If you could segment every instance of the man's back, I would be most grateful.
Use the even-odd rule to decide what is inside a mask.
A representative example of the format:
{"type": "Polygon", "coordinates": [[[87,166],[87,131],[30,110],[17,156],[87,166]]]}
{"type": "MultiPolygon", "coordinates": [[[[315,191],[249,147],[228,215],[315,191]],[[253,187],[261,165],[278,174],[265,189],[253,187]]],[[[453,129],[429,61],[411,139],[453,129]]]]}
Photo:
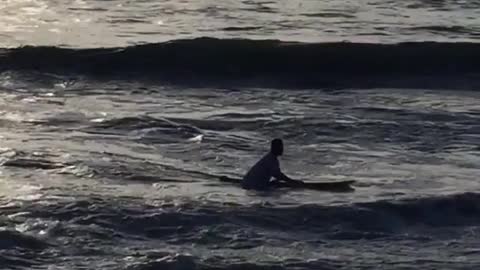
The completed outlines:
{"type": "Polygon", "coordinates": [[[281,174],[278,160],[276,156],[269,152],[252,167],[244,177],[242,183],[243,188],[248,189],[266,189],[272,177],[277,176],[281,174]]]}

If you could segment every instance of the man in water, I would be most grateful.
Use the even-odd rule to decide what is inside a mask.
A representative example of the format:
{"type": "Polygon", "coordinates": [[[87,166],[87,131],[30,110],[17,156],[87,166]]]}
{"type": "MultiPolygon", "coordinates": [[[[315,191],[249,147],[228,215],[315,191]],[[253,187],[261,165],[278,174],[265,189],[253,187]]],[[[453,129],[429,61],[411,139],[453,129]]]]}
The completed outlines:
{"type": "Polygon", "coordinates": [[[283,181],[288,182],[292,184],[301,184],[304,182],[300,181],[293,180],[281,172],[278,159],[277,157],[283,155],[283,143],[281,139],[275,139],[271,141],[271,148],[269,153],[268,153],[253,166],[244,177],[242,181],[242,187],[246,189],[255,189],[259,190],[266,189],[271,186],[273,186],[279,181],[283,181]],[[276,179],[276,181],[271,181],[272,177],[276,179]]]}

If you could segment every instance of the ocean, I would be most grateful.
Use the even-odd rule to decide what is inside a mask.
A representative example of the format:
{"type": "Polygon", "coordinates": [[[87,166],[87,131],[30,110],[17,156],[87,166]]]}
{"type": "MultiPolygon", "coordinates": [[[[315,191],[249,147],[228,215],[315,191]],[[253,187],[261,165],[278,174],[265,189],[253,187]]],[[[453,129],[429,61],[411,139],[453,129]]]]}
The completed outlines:
{"type": "Polygon", "coordinates": [[[71,0],[3,0],[0,7],[0,269],[225,270],[256,269],[278,270],[329,269],[474,269],[480,268],[480,50],[480,1],[434,0],[233,1],[71,0]],[[355,180],[353,192],[337,193],[302,189],[246,190],[218,180],[220,176],[239,178],[267,151],[272,138],[283,138],[286,152],[280,159],[283,172],[292,178],[313,182],[355,180]]]}

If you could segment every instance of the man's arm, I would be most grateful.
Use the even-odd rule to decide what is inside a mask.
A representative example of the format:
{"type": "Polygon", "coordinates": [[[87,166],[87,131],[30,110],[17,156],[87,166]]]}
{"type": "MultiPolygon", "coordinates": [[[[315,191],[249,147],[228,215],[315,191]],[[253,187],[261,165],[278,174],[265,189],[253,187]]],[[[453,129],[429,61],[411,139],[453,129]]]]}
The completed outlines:
{"type": "Polygon", "coordinates": [[[279,162],[277,158],[275,156],[274,159],[271,160],[272,163],[270,165],[271,174],[276,180],[290,183],[303,184],[303,181],[300,181],[294,180],[287,176],[281,171],[279,162]]]}
{"type": "Polygon", "coordinates": [[[299,183],[303,183],[303,181],[295,180],[292,179],[283,173],[281,171],[279,167],[280,166],[276,166],[273,172],[273,177],[278,180],[281,181],[289,182],[294,183],[292,182],[299,183]]]}
{"type": "Polygon", "coordinates": [[[296,181],[290,178],[286,175],[281,172],[280,172],[276,175],[274,175],[275,179],[282,181],[290,182],[294,181],[296,181]]]}

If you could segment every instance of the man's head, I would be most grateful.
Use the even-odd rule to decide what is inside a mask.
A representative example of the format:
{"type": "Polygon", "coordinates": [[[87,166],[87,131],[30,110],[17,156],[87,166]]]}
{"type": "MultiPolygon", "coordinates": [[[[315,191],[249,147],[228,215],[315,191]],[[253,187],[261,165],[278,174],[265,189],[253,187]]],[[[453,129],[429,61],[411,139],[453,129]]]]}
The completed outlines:
{"type": "Polygon", "coordinates": [[[270,152],[274,155],[277,156],[281,156],[283,153],[283,141],[280,139],[277,138],[271,141],[271,148],[270,152]]]}

